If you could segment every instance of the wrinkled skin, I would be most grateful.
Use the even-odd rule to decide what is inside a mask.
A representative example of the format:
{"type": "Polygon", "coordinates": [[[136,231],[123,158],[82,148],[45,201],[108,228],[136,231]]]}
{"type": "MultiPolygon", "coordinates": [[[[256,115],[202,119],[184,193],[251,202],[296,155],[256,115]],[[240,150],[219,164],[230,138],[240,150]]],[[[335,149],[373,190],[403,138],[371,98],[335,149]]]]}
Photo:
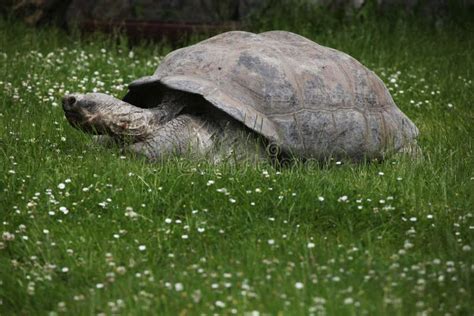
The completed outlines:
{"type": "MultiPolygon", "coordinates": [[[[239,157],[251,153],[256,156],[260,156],[258,149],[244,141],[251,139],[256,140],[256,136],[247,134],[247,139],[242,139],[243,127],[223,114],[202,116],[191,113],[170,113],[167,102],[173,103],[173,100],[166,100],[155,108],[149,109],[140,108],[108,95],[100,93],[89,93],[87,94],[71,94],[64,97],[62,102],[65,115],[71,125],[87,133],[109,136],[118,143],[123,145],[125,150],[144,156],[151,160],[156,160],[172,154],[183,154],[189,152],[202,155],[209,154],[211,159],[216,162],[222,160],[225,156],[234,155],[237,149],[239,157]],[[218,152],[217,147],[222,145],[230,147],[224,152],[218,152]]],[[[174,104],[169,108],[182,109],[187,105],[174,104]]]]}

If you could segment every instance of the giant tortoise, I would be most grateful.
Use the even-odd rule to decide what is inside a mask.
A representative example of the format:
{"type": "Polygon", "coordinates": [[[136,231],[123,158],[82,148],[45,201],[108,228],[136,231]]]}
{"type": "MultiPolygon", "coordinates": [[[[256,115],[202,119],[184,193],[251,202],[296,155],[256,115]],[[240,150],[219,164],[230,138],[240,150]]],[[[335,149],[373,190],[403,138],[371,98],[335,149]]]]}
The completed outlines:
{"type": "Polygon", "coordinates": [[[173,51],[164,58],[153,75],[141,78],[131,83],[123,101],[102,93],[70,94],[63,98],[63,108],[70,123],[86,132],[108,135],[123,145],[126,150],[144,155],[153,160],[173,154],[183,154],[188,151],[201,154],[222,155],[222,150],[215,150],[216,147],[224,147],[224,152],[252,152],[257,148],[273,157],[280,155],[305,159],[347,158],[355,161],[377,158],[416,147],[417,127],[396,105],[381,79],[355,59],[340,51],[320,45],[304,37],[286,31],[273,31],[257,34],[239,31],[232,31],[215,36],[191,46],[173,51]],[[240,142],[256,139],[255,145],[240,146],[240,142]]]}

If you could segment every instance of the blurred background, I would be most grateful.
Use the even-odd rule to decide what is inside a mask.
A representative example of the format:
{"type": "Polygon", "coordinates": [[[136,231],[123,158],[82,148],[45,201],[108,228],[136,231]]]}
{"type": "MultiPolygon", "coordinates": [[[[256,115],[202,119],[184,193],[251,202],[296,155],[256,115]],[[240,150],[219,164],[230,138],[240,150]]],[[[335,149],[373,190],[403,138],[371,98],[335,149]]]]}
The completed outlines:
{"type": "Polygon", "coordinates": [[[338,25],[351,23],[355,20],[381,18],[385,20],[403,19],[422,20],[434,27],[440,28],[446,25],[461,24],[472,19],[474,0],[331,0],[118,0],[2,0],[0,4],[0,11],[3,15],[20,19],[32,26],[40,26],[53,24],[69,30],[79,30],[83,32],[101,31],[106,33],[118,30],[132,37],[159,39],[177,39],[191,33],[214,33],[234,29],[260,30],[267,29],[278,29],[297,30],[303,34],[306,28],[314,33],[319,29],[337,28],[338,25]]]}

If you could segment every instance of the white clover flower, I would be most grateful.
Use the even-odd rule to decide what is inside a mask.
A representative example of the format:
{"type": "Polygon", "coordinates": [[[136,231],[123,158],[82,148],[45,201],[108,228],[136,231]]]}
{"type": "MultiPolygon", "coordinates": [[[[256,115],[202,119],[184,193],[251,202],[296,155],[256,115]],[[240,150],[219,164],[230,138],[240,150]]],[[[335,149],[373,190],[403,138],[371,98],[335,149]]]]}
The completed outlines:
{"type": "Polygon", "coordinates": [[[404,244],[404,248],[407,249],[409,249],[413,248],[414,245],[408,240],[405,240],[404,244]]]}
{"type": "Polygon", "coordinates": [[[296,282],[294,286],[295,286],[296,289],[302,289],[304,288],[304,284],[301,282],[296,282]]]}
{"type": "Polygon", "coordinates": [[[218,301],[215,302],[215,304],[217,307],[224,308],[226,307],[226,304],[223,302],[218,300],[218,301]]]}
{"type": "Polygon", "coordinates": [[[338,202],[348,202],[348,196],[344,195],[344,196],[339,197],[338,202]]]}
{"type": "Polygon", "coordinates": [[[307,247],[309,249],[315,248],[315,243],[311,242],[308,242],[307,247]]]}
{"type": "Polygon", "coordinates": [[[59,211],[66,215],[67,213],[68,215],[69,211],[66,207],[62,206],[59,208],[59,211]]]}
{"type": "Polygon", "coordinates": [[[145,245],[141,245],[137,248],[141,251],[145,251],[146,250],[146,246],[145,245]]]}
{"type": "Polygon", "coordinates": [[[226,188],[218,188],[216,191],[220,193],[227,193],[228,192],[226,188]]]}
{"type": "Polygon", "coordinates": [[[124,266],[120,266],[116,268],[116,272],[120,275],[122,275],[126,273],[126,268],[124,266]]]}
{"type": "Polygon", "coordinates": [[[3,240],[6,241],[13,241],[15,239],[15,235],[13,233],[7,232],[3,232],[2,237],[3,240]]]}
{"type": "Polygon", "coordinates": [[[132,207],[126,207],[126,212],[124,214],[125,216],[130,218],[133,219],[137,217],[138,217],[138,213],[135,212],[132,207]]]}

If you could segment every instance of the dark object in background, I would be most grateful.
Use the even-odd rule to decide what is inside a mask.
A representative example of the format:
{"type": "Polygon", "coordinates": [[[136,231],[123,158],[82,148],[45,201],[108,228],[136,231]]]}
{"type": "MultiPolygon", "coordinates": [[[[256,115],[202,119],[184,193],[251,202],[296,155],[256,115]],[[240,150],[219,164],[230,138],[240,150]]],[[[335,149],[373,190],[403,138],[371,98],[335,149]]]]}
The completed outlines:
{"type": "Polygon", "coordinates": [[[67,20],[69,25],[76,23],[80,24],[86,20],[141,21],[172,22],[211,23],[234,21],[238,21],[248,14],[251,7],[256,7],[259,1],[251,0],[166,0],[162,1],[150,0],[73,0],[70,5],[67,12],[67,20]]]}
{"type": "Polygon", "coordinates": [[[133,38],[147,37],[156,38],[166,37],[172,39],[176,39],[185,34],[196,33],[218,33],[228,30],[239,28],[239,23],[250,12],[251,2],[256,0],[168,0],[164,1],[142,0],[73,0],[69,6],[66,15],[67,24],[71,28],[77,27],[82,30],[87,31],[99,30],[105,32],[110,32],[118,29],[122,30],[128,35],[133,38]]]}
{"type": "Polygon", "coordinates": [[[52,21],[65,23],[70,27],[75,25],[79,26],[88,21],[114,22],[127,21],[149,21],[172,23],[181,22],[198,24],[199,23],[216,23],[242,20],[246,16],[254,9],[258,8],[266,1],[254,0],[128,0],[6,0],[0,7],[2,11],[11,11],[15,14],[22,17],[28,24],[35,25],[45,22],[52,21]]]}
{"type": "Polygon", "coordinates": [[[119,29],[133,38],[144,37],[160,38],[164,36],[173,39],[192,32],[218,33],[224,31],[239,28],[239,23],[263,5],[266,1],[253,0],[114,0],[7,0],[7,4],[0,5],[0,10],[8,11],[8,7],[16,15],[21,17],[28,25],[37,25],[51,22],[73,29],[77,28],[85,32],[96,31],[110,32],[119,29]]]}
{"type": "Polygon", "coordinates": [[[4,5],[0,5],[1,6],[0,10],[8,12],[10,10],[16,15],[22,17],[25,22],[30,25],[37,25],[46,22],[53,22],[61,25],[65,25],[64,15],[71,1],[69,0],[6,0],[4,5]]]}
{"type": "MultiPolygon", "coordinates": [[[[280,7],[290,10],[296,6],[320,7],[322,12],[330,14],[337,12],[361,12],[369,8],[375,9],[376,14],[388,12],[395,9],[401,10],[410,14],[437,19],[449,13],[450,9],[454,8],[471,9],[474,5],[474,0],[1,0],[0,5],[0,13],[13,13],[21,18],[30,25],[37,25],[47,23],[53,23],[70,28],[78,28],[84,31],[93,31],[97,30],[108,32],[118,29],[122,30],[133,38],[138,37],[160,38],[164,36],[171,38],[177,38],[186,33],[197,32],[216,33],[231,29],[244,28],[245,22],[254,22],[259,19],[268,19],[272,9],[280,7]]],[[[457,17],[456,12],[450,12],[451,17],[457,17]]]]}

